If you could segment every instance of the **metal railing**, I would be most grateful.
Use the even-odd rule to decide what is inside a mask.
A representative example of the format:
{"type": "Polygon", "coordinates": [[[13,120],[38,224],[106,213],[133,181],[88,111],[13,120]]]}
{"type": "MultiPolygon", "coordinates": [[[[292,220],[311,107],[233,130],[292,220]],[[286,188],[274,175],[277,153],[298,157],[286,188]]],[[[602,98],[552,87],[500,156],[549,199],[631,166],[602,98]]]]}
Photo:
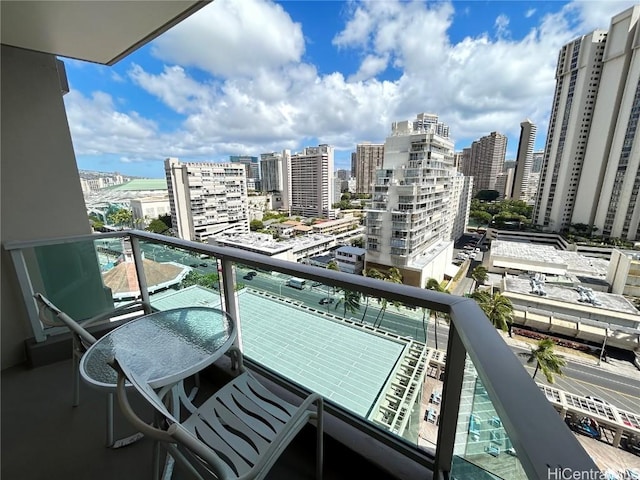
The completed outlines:
{"type": "Polygon", "coordinates": [[[291,262],[233,248],[212,246],[140,231],[133,230],[122,232],[8,243],[3,246],[11,254],[36,341],[44,341],[46,337],[39,322],[33,297],[34,287],[30,278],[24,251],[39,247],[113,238],[130,237],[142,300],[149,301],[140,245],[142,241],[211,256],[220,261],[224,301],[228,313],[237,317],[239,313],[234,290],[233,265],[238,264],[257,269],[299,277],[340,289],[359,292],[366,296],[446,313],[451,319],[449,331],[437,443],[433,465],[436,478],[447,478],[453,463],[465,369],[469,358],[473,364],[479,381],[483,386],[512,443],[527,478],[534,479],[547,478],[550,471],[558,468],[573,472],[597,471],[595,464],[582,447],[475,302],[465,298],[291,262]]]}

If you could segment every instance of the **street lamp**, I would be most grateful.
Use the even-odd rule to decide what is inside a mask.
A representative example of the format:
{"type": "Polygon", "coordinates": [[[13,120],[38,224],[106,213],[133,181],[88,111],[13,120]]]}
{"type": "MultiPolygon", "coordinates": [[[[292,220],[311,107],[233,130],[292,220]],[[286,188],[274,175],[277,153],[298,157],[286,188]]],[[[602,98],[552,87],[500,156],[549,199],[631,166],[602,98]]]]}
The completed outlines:
{"type": "Polygon", "coordinates": [[[607,339],[610,333],[610,332],[609,328],[606,328],[605,331],[605,335],[598,362],[598,364],[596,365],[600,366],[604,355],[606,344],[607,339]]]}

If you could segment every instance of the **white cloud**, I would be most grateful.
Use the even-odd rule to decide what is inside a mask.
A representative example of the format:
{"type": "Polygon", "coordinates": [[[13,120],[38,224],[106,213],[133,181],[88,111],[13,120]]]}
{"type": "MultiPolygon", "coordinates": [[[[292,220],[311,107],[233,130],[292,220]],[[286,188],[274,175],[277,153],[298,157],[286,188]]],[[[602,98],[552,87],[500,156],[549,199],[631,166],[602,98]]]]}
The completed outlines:
{"type": "Polygon", "coordinates": [[[304,51],[304,43],[301,25],[293,22],[280,5],[275,4],[268,0],[216,0],[158,38],[153,45],[153,54],[163,61],[187,67],[193,66],[217,76],[230,77],[237,75],[251,76],[257,69],[269,69],[299,61],[304,51]]]}
{"type": "Polygon", "coordinates": [[[361,64],[357,73],[349,77],[349,82],[355,82],[367,80],[382,72],[387,68],[388,60],[386,56],[367,55],[361,64]]]}
{"type": "Polygon", "coordinates": [[[494,25],[496,32],[498,37],[504,37],[509,35],[509,31],[508,28],[510,21],[509,17],[504,14],[500,14],[496,19],[494,25]]]}
{"type": "Polygon", "coordinates": [[[525,13],[525,18],[529,18],[533,16],[536,12],[536,9],[534,8],[530,8],[532,9],[528,9],[525,13]]]}
{"type": "MultiPolygon", "coordinates": [[[[467,37],[454,44],[448,34],[455,16],[452,4],[384,1],[350,3],[344,28],[333,37],[334,48],[353,51],[362,60],[357,72],[347,79],[341,71],[322,75],[314,65],[300,61],[304,48],[302,30],[280,7],[267,0],[245,0],[233,3],[218,0],[154,42],[154,53],[167,64],[162,71],[155,73],[133,64],[128,73],[130,80],[181,115],[182,125],[168,133],[158,126],[163,123],[146,120],[135,112],[118,111],[108,94],[95,94],[89,98],[73,91],[65,97],[77,153],[114,153],[126,161],[173,156],[214,160],[228,154],[254,154],[289,148],[295,150],[316,140],[332,144],[338,149],[350,150],[362,140],[381,141],[388,135],[392,121],[414,118],[418,112],[434,112],[449,125],[458,150],[494,130],[511,136],[509,151],[516,150],[520,122],[529,116],[538,126],[538,137],[544,138],[555,83],[554,74],[559,47],[577,36],[588,32],[597,17],[607,19],[602,27],[607,28],[611,16],[625,7],[610,10],[596,2],[576,2],[544,16],[522,39],[514,40],[507,35],[467,37]],[[375,78],[391,64],[400,71],[396,78],[383,81],[375,78]],[[189,69],[191,65],[210,73],[210,78],[189,69]]],[[[495,31],[505,33],[509,26],[508,17],[497,17],[495,31]]]]}

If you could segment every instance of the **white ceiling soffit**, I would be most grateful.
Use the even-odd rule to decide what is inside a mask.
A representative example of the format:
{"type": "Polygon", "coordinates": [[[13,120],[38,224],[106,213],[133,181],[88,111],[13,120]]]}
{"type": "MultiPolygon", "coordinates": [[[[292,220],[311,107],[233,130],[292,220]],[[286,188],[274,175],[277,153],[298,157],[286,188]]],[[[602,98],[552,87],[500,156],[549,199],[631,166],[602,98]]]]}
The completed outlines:
{"type": "Polygon", "coordinates": [[[206,5],[212,0],[83,0],[79,1],[57,0],[26,1],[2,0],[0,4],[1,10],[1,44],[108,65],[112,65],[206,5]]]}

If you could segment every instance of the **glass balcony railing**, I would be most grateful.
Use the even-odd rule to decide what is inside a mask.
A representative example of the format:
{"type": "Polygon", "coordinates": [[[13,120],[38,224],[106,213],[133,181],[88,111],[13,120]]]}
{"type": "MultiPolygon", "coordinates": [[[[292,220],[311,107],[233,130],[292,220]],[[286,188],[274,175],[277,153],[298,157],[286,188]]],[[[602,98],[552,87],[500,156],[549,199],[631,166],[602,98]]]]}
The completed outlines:
{"type": "Polygon", "coordinates": [[[11,254],[29,314],[34,339],[40,343],[61,332],[42,327],[31,295],[40,291],[74,318],[82,319],[107,310],[120,303],[141,297],[157,310],[196,305],[219,306],[239,320],[239,343],[251,367],[296,389],[320,392],[326,399],[328,411],[438,472],[448,472],[450,478],[546,479],[548,464],[576,471],[593,471],[597,468],[473,300],[281,260],[236,249],[206,245],[138,231],[127,231],[53,240],[5,244],[11,254]],[[444,322],[438,312],[446,313],[451,322],[444,322]]]}

